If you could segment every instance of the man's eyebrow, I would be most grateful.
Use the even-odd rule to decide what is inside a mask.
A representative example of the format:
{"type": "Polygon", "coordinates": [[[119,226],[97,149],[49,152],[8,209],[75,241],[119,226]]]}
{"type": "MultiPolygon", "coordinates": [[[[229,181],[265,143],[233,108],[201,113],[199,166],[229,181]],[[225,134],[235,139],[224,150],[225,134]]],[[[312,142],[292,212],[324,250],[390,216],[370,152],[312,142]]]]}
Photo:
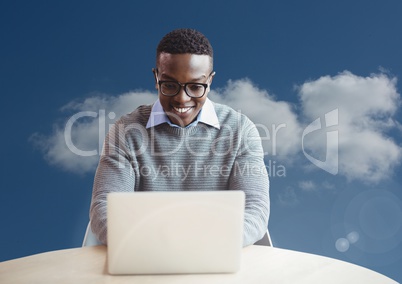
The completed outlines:
{"type": "MultiPolygon", "coordinates": [[[[177,81],[179,81],[174,78],[166,74],[161,74],[161,76],[162,78],[168,80],[177,81]]],[[[193,82],[201,80],[207,78],[207,76],[205,75],[201,75],[200,77],[191,79],[189,82],[193,82]]],[[[186,82],[182,82],[180,83],[184,83],[186,82]]]]}

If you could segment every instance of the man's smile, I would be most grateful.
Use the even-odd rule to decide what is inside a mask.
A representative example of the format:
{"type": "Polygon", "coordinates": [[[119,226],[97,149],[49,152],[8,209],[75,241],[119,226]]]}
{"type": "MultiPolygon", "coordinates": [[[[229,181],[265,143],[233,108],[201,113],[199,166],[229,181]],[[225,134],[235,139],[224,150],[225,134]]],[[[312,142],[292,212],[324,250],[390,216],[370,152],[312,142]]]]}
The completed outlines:
{"type": "Polygon", "coordinates": [[[186,113],[193,108],[195,107],[173,107],[174,110],[179,113],[182,114],[186,113]]]}

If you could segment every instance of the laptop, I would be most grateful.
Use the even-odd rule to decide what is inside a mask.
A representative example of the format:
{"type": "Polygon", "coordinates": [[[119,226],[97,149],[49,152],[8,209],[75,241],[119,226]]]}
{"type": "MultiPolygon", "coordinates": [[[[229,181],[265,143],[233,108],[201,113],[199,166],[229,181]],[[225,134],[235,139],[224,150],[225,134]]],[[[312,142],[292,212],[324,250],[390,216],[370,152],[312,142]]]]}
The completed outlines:
{"type": "Polygon", "coordinates": [[[107,201],[108,246],[107,251],[108,270],[110,274],[179,274],[202,273],[234,273],[240,269],[241,255],[243,239],[243,229],[245,198],[243,191],[166,191],[162,192],[147,192],[113,193],[108,194],[107,201]]]}

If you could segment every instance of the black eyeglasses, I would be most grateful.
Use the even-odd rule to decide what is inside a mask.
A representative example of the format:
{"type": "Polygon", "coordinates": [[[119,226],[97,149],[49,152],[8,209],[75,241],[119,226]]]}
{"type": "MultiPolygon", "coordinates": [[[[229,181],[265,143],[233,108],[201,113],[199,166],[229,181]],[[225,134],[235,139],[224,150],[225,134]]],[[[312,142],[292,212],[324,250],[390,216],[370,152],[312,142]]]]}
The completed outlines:
{"type": "MultiPolygon", "coordinates": [[[[159,80],[157,79],[159,87],[160,92],[164,95],[167,96],[172,97],[178,94],[183,86],[185,92],[189,97],[196,98],[200,98],[204,96],[209,84],[207,83],[195,83],[191,82],[185,83],[181,83],[177,81],[169,80],[159,80]]],[[[207,79],[216,74],[213,70],[209,75],[207,79]]],[[[157,75],[157,69],[155,69],[155,75],[157,75]]]]}

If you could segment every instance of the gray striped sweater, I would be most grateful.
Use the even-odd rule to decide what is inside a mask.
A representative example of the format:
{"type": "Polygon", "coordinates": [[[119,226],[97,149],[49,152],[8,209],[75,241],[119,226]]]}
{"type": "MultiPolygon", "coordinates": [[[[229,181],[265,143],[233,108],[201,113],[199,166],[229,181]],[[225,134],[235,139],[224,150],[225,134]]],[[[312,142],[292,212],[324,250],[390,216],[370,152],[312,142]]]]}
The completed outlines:
{"type": "Polygon", "coordinates": [[[109,192],[156,191],[177,190],[241,190],[245,192],[246,200],[245,211],[243,245],[247,246],[262,238],[267,229],[269,214],[269,183],[267,171],[263,159],[264,155],[259,134],[254,124],[245,116],[224,105],[213,103],[219,120],[220,129],[202,123],[186,128],[173,127],[165,123],[146,129],[146,125],[150,115],[152,106],[141,106],[131,113],[120,118],[110,130],[106,137],[103,150],[95,176],[90,213],[91,226],[94,233],[102,243],[107,244],[106,197],[109,192]]]}

